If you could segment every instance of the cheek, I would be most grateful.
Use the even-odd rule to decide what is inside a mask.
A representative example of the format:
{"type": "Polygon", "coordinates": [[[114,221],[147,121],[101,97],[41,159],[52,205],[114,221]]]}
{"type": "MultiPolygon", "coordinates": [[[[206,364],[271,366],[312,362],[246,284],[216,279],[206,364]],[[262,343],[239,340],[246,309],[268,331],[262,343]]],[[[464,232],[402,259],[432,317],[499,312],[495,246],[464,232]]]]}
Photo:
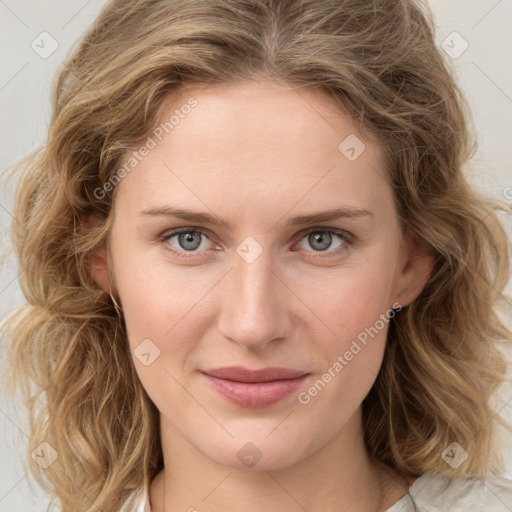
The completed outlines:
{"type": "Polygon", "coordinates": [[[193,321],[201,307],[197,305],[204,293],[201,287],[191,287],[181,279],[172,279],[172,274],[156,267],[144,266],[125,260],[126,265],[118,267],[123,269],[115,273],[119,280],[118,291],[121,298],[129,345],[136,372],[142,385],[155,405],[162,411],[167,408],[185,410],[188,403],[187,396],[180,384],[183,380],[183,373],[191,362],[190,355],[196,347],[194,340],[200,340],[198,332],[200,326],[193,321]]]}
{"type": "MultiPolygon", "coordinates": [[[[372,327],[381,317],[390,311],[391,304],[390,299],[392,288],[392,276],[389,271],[389,266],[380,261],[376,261],[372,264],[343,268],[336,273],[331,271],[328,279],[322,278],[312,284],[300,276],[296,277],[302,285],[296,287],[297,293],[315,314],[316,318],[321,320],[327,332],[327,339],[332,340],[335,349],[341,348],[340,343],[344,346],[366,329],[372,327]]],[[[382,328],[379,322],[378,327],[382,328]]]]}
{"type": "MultiPolygon", "coordinates": [[[[317,389],[321,389],[324,384],[331,389],[326,393],[322,392],[318,405],[325,401],[326,406],[332,400],[354,405],[361,402],[373,384],[381,366],[385,348],[391,313],[389,300],[392,284],[392,276],[384,259],[379,258],[372,264],[343,269],[320,289],[316,287],[306,301],[329,329],[323,331],[328,333],[314,348],[315,352],[322,352],[322,366],[319,377],[322,382],[318,382],[317,389]]],[[[342,409],[336,414],[343,414],[342,409]]],[[[311,389],[313,396],[316,390],[311,389]]]]}
{"type": "MultiPolygon", "coordinates": [[[[116,261],[116,284],[121,300],[130,349],[139,378],[151,397],[160,395],[164,384],[167,395],[178,395],[179,388],[174,389],[172,375],[180,380],[197,362],[192,358],[205,332],[205,326],[208,322],[212,306],[208,291],[218,277],[199,272],[195,267],[178,267],[174,269],[162,258],[158,261],[143,261],[144,257],[135,255],[126,256],[128,251],[116,261]]],[[[119,248],[119,254],[123,254],[123,248],[119,248]]]]}
{"type": "Polygon", "coordinates": [[[312,406],[311,411],[316,410],[318,416],[327,415],[331,418],[334,428],[344,423],[361,403],[372,387],[381,367],[386,346],[387,335],[389,328],[389,311],[384,305],[383,294],[376,293],[375,287],[362,288],[358,285],[351,288],[347,286],[346,293],[339,294],[331,299],[330,304],[336,304],[326,312],[324,308],[323,313],[330,323],[329,327],[336,333],[324,338],[314,349],[317,353],[322,352],[322,362],[315,380],[299,397],[300,403],[312,406]]]}
{"type": "Polygon", "coordinates": [[[133,337],[133,343],[138,338],[154,337],[163,341],[183,322],[188,322],[190,312],[194,313],[194,307],[201,302],[210,281],[200,271],[194,270],[194,267],[174,266],[165,258],[164,250],[142,249],[129,251],[129,246],[136,247],[136,241],[129,244],[119,244],[116,248],[116,286],[122,301],[122,305],[128,330],[133,337]]]}

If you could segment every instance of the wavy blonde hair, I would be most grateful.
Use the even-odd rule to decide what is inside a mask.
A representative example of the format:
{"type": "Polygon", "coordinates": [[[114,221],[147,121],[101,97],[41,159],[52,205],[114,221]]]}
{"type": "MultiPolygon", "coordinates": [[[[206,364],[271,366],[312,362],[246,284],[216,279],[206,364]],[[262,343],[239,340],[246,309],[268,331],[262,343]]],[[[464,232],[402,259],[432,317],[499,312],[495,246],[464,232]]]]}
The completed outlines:
{"type": "Polygon", "coordinates": [[[1,323],[7,356],[3,379],[11,395],[20,392],[28,410],[30,429],[28,452],[29,470],[42,487],[59,501],[63,512],[118,510],[141,488],[146,488],[163,465],[158,412],[137,378],[123,321],[117,315],[110,297],[92,280],[88,265],[91,253],[107,239],[111,227],[113,194],[99,198],[93,191],[111,180],[124,153],[135,149],[153,128],[164,103],[188,85],[226,84],[258,77],[302,87],[317,87],[339,101],[340,109],[351,114],[361,132],[383,146],[401,225],[419,234],[435,256],[434,272],[419,296],[392,319],[383,364],[375,383],[362,405],[367,448],[372,455],[407,476],[432,471],[451,476],[496,474],[503,465],[496,440],[495,423],[505,424],[489,404],[492,395],[506,378],[507,361],[498,346],[510,344],[512,335],[497,313],[509,275],[509,241],[496,213],[512,211],[506,203],[479,194],[465,179],[462,168],[476,149],[467,106],[448,63],[434,43],[432,16],[426,5],[412,0],[115,0],[108,2],[59,71],[54,84],[51,121],[46,145],[20,162],[11,238],[20,267],[19,283],[27,301],[1,323]],[[45,441],[59,453],[56,461],[43,471],[29,454],[45,441]],[[450,468],[440,455],[451,442],[458,442],[469,454],[458,468],[450,468]]]}

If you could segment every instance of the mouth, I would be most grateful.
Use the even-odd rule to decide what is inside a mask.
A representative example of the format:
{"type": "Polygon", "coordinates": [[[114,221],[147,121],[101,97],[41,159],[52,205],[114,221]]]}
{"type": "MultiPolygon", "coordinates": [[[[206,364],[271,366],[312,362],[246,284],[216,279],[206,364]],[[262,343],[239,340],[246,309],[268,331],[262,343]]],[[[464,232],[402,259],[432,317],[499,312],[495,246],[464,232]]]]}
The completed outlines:
{"type": "Polygon", "coordinates": [[[209,370],[202,371],[212,389],[231,402],[239,406],[249,408],[261,408],[273,405],[281,401],[299,388],[309,374],[302,371],[275,367],[258,370],[253,370],[242,367],[226,367],[209,370]]]}

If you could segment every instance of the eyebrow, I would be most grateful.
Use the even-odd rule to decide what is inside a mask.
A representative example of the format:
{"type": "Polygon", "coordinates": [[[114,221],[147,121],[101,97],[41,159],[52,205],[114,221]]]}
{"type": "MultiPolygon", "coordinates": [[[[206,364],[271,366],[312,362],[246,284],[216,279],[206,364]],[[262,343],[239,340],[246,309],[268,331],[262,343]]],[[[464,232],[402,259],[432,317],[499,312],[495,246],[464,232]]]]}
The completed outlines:
{"type": "MultiPolygon", "coordinates": [[[[346,206],[332,210],[316,212],[311,214],[296,216],[287,220],[284,225],[293,226],[312,223],[320,223],[343,218],[359,218],[369,216],[373,216],[373,213],[368,210],[352,206],[346,206]]],[[[221,226],[231,230],[231,228],[228,222],[211,214],[203,212],[196,212],[178,208],[162,207],[156,208],[147,208],[141,211],[139,215],[148,216],[163,216],[177,218],[191,222],[199,223],[204,225],[221,226]]]]}

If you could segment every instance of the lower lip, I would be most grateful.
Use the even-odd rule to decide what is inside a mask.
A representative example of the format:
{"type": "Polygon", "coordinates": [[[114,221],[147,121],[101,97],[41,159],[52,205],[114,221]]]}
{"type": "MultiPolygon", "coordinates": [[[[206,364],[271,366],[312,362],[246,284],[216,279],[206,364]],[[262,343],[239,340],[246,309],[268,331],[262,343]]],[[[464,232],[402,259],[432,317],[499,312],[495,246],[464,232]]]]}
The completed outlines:
{"type": "Polygon", "coordinates": [[[298,389],[307,377],[307,374],[298,378],[278,380],[268,382],[250,383],[234,381],[215,377],[205,374],[212,388],[216,391],[232,402],[240,406],[250,408],[260,408],[270,406],[282,400],[298,389]]]}

